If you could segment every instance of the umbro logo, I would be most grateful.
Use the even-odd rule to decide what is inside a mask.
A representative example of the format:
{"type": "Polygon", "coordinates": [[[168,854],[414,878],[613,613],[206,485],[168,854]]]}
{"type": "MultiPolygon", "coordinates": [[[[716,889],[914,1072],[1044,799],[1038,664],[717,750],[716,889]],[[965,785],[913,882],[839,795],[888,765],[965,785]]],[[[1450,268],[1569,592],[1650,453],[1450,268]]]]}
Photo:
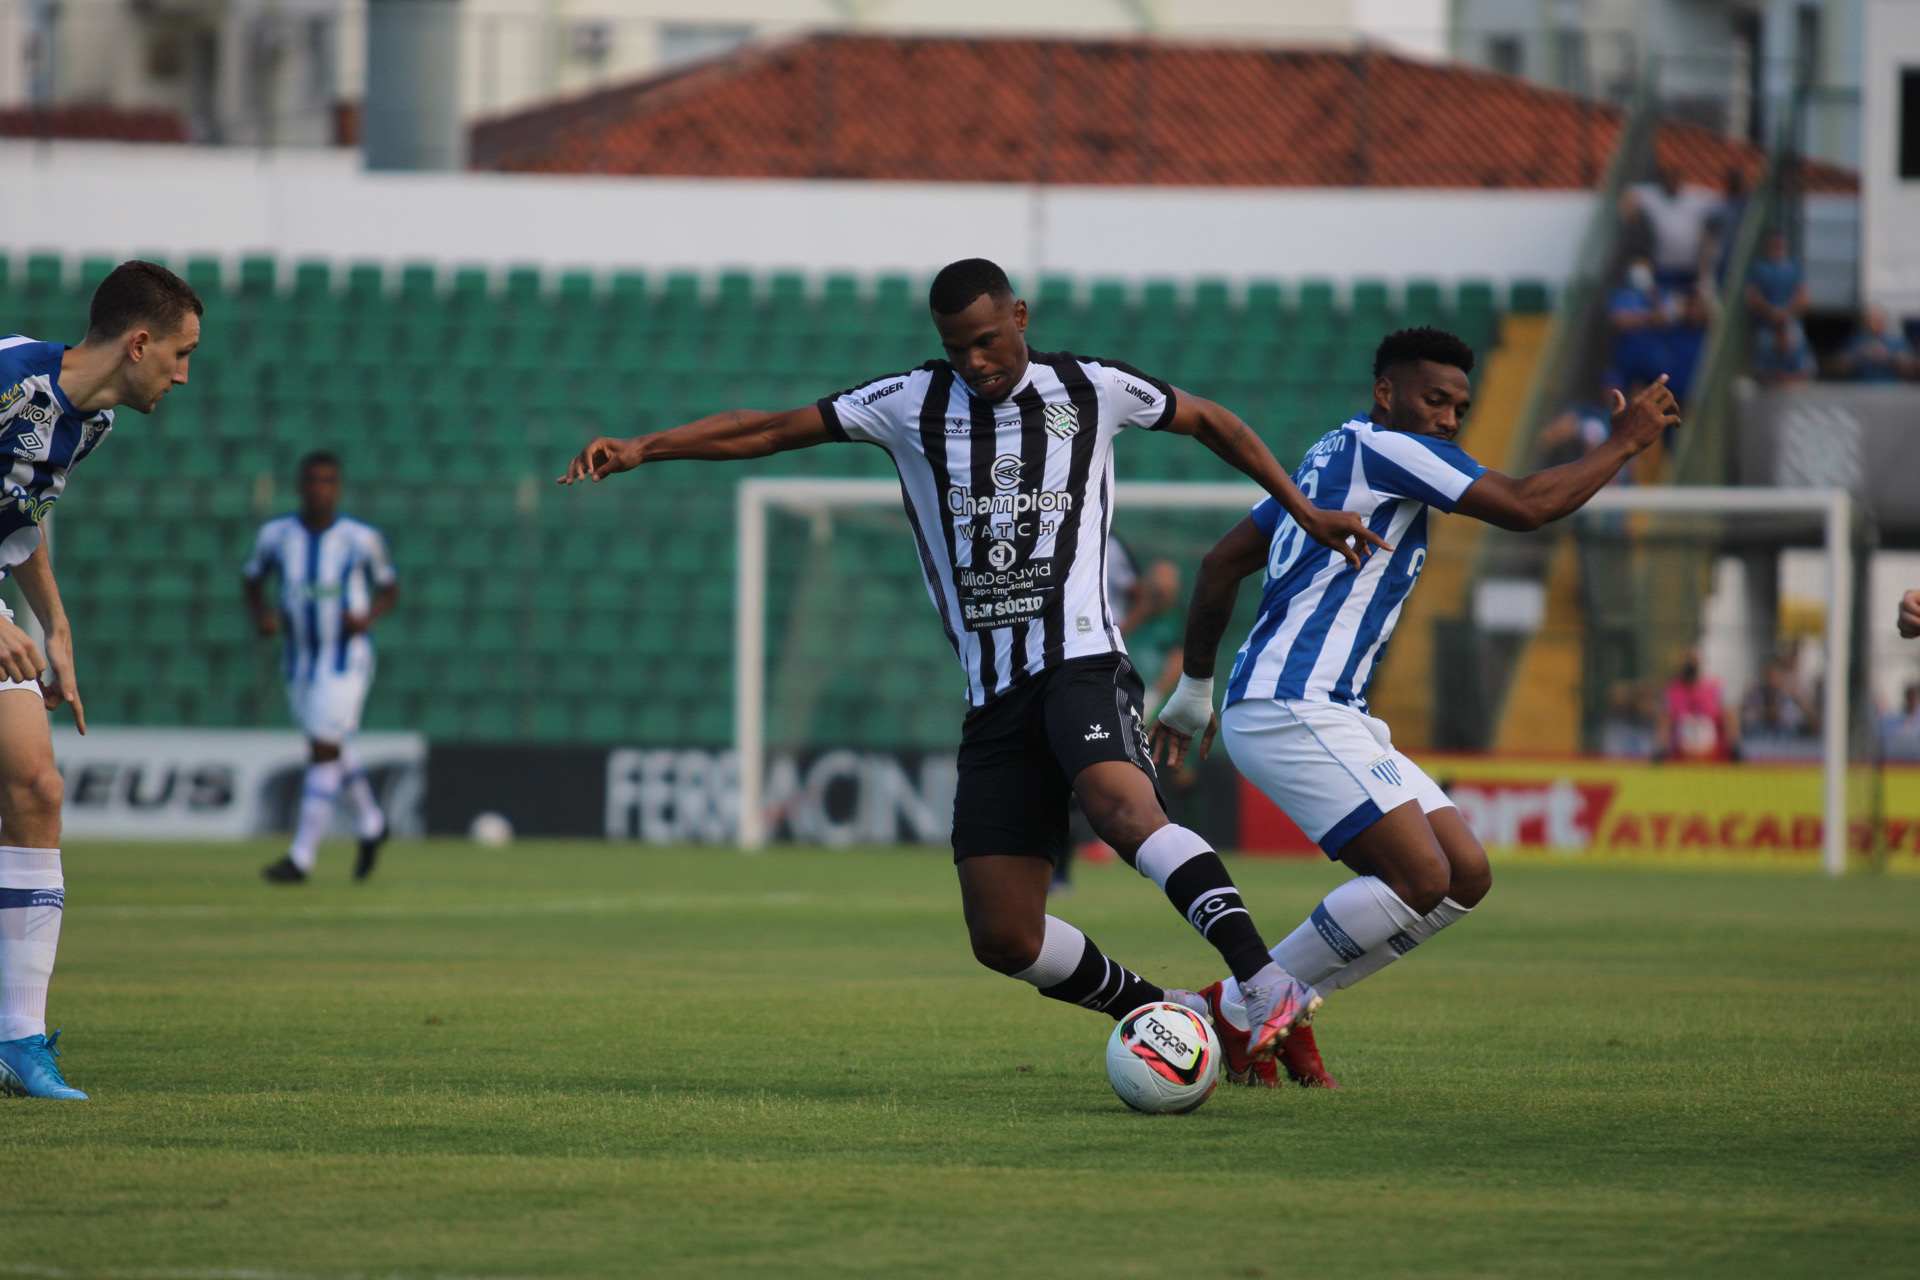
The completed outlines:
{"type": "Polygon", "coordinates": [[[1083,740],[1088,741],[1105,740],[1111,736],[1101,724],[1095,723],[1089,726],[1090,731],[1083,736],[1083,740]]]}
{"type": "Polygon", "coordinates": [[[1078,433],[1083,425],[1077,406],[1069,404],[1052,404],[1045,407],[1043,424],[1048,433],[1060,439],[1068,439],[1078,433]]]}

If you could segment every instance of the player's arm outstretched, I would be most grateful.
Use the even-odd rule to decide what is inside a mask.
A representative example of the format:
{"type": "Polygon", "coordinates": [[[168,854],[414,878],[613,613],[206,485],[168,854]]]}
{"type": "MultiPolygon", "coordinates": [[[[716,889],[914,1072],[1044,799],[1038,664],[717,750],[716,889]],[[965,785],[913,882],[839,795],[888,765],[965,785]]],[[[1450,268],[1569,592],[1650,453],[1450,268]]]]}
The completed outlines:
{"type": "Polygon", "coordinates": [[[1243,420],[1221,405],[1176,389],[1175,412],[1162,430],[1196,438],[1212,452],[1261,485],[1315,542],[1341,553],[1354,567],[1360,565],[1373,548],[1392,550],[1355,512],[1317,508],[1303,495],[1265,444],[1243,420]]]}
{"type": "MultiPolygon", "coordinates": [[[[45,637],[45,668],[49,674],[41,684],[44,704],[49,711],[66,702],[72,705],[78,732],[85,733],[84,709],[79,696],[74,671],[72,636],[43,538],[31,556],[12,571],[29,606],[40,621],[45,637]]],[[[25,642],[27,653],[21,654],[16,643],[6,645],[7,660],[0,665],[14,679],[25,681],[37,678],[43,666],[30,638],[21,632],[18,639],[25,642]],[[17,668],[28,668],[23,675],[17,668]]],[[[8,631],[19,631],[7,622],[8,631]]]]}
{"type": "Polygon", "coordinates": [[[1149,749],[1157,760],[1178,771],[1184,764],[1196,732],[1200,732],[1200,757],[1205,760],[1219,728],[1212,701],[1212,683],[1219,647],[1233,614],[1241,581],[1265,567],[1271,541],[1249,516],[1242,519],[1203,556],[1190,601],[1183,645],[1181,681],[1160,710],[1149,736],[1149,749]]]}
{"type": "Polygon", "coordinates": [[[653,462],[680,460],[726,461],[752,459],[827,443],[833,439],[817,404],[801,408],[774,412],[747,410],[728,411],[656,433],[628,439],[600,437],[592,440],[570,464],[558,483],[569,485],[585,480],[594,481],[653,462]]]}
{"type": "Polygon", "coordinates": [[[1666,374],[1640,392],[1630,403],[1616,390],[1609,438],[1583,458],[1517,479],[1489,470],[1471,484],[1456,503],[1455,511],[1512,531],[1531,531],[1576,511],[1611,480],[1626,463],[1652,445],[1666,429],[1680,425],[1679,407],[1667,384],[1666,374]]]}

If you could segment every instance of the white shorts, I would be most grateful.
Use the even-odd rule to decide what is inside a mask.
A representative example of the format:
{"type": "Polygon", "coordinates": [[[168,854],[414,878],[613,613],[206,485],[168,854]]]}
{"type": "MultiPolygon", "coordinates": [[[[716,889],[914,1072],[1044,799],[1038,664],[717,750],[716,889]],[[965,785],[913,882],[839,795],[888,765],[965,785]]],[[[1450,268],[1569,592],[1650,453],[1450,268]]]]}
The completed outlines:
{"type": "Polygon", "coordinates": [[[287,686],[288,701],[294,719],[310,740],[330,745],[341,745],[358,730],[364,704],[371,682],[370,672],[348,671],[344,672],[322,672],[307,680],[290,682],[287,686]]]}
{"type": "Polygon", "coordinates": [[[1386,813],[1410,801],[1418,801],[1426,814],[1454,804],[1411,758],[1392,747],[1386,723],[1342,703],[1297,700],[1247,699],[1230,706],[1221,717],[1221,736],[1236,767],[1334,860],[1348,842],[1386,813]]]}

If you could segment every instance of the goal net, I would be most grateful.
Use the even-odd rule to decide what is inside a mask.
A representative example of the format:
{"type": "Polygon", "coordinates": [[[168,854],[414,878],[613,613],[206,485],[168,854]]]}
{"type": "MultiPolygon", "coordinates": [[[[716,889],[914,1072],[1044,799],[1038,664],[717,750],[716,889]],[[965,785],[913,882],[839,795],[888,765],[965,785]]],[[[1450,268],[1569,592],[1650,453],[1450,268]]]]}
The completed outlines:
{"type": "MultiPolygon", "coordinates": [[[[1699,816],[1649,814],[1639,826],[1646,848],[1690,853],[1704,821],[1715,835],[1769,854],[1776,824],[1782,851],[1835,869],[1885,843],[1880,767],[1889,729],[1920,669],[1884,640],[1893,616],[1883,597],[1904,570],[1874,560],[1855,507],[1841,491],[1613,486],[1578,515],[1531,535],[1496,534],[1468,519],[1436,517],[1427,562],[1372,690],[1375,711],[1450,790],[1491,848],[1592,854],[1630,844],[1634,823],[1605,827],[1596,811],[1553,824],[1556,795],[1585,795],[1606,781],[1528,784],[1522,762],[1578,760],[1664,770],[1664,784],[1700,799],[1699,816]],[[1800,810],[1779,820],[1739,815],[1770,769],[1805,793],[1800,810]]],[[[731,832],[744,849],[786,840],[833,844],[944,843],[950,823],[955,748],[966,707],[962,677],[929,602],[895,481],[786,477],[749,479],[738,487],[734,731],[738,801],[731,832]]],[[[1142,618],[1127,640],[1153,703],[1175,681],[1185,605],[1201,555],[1262,495],[1249,483],[1119,483],[1115,502],[1116,614],[1142,618]]],[[[1259,848],[1257,807],[1217,752],[1215,765],[1162,783],[1181,820],[1259,848]]],[[[1258,608],[1258,579],[1244,583],[1220,661],[1223,672],[1258,608]]]]}

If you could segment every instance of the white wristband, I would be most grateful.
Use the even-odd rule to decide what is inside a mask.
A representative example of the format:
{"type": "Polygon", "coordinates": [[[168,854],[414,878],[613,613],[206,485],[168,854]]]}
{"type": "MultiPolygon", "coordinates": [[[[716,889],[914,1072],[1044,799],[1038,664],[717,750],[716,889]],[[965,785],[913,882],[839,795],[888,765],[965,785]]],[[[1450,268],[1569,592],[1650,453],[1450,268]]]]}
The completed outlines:
{"type": "Polygon", "coordinates": [[[1206,728],[1213,714],[1213,678],[1196,679],[1183,673],[1177,686],[1160,710],[1156,720],[1175,732],[1190,739],[1206,728]]]}

